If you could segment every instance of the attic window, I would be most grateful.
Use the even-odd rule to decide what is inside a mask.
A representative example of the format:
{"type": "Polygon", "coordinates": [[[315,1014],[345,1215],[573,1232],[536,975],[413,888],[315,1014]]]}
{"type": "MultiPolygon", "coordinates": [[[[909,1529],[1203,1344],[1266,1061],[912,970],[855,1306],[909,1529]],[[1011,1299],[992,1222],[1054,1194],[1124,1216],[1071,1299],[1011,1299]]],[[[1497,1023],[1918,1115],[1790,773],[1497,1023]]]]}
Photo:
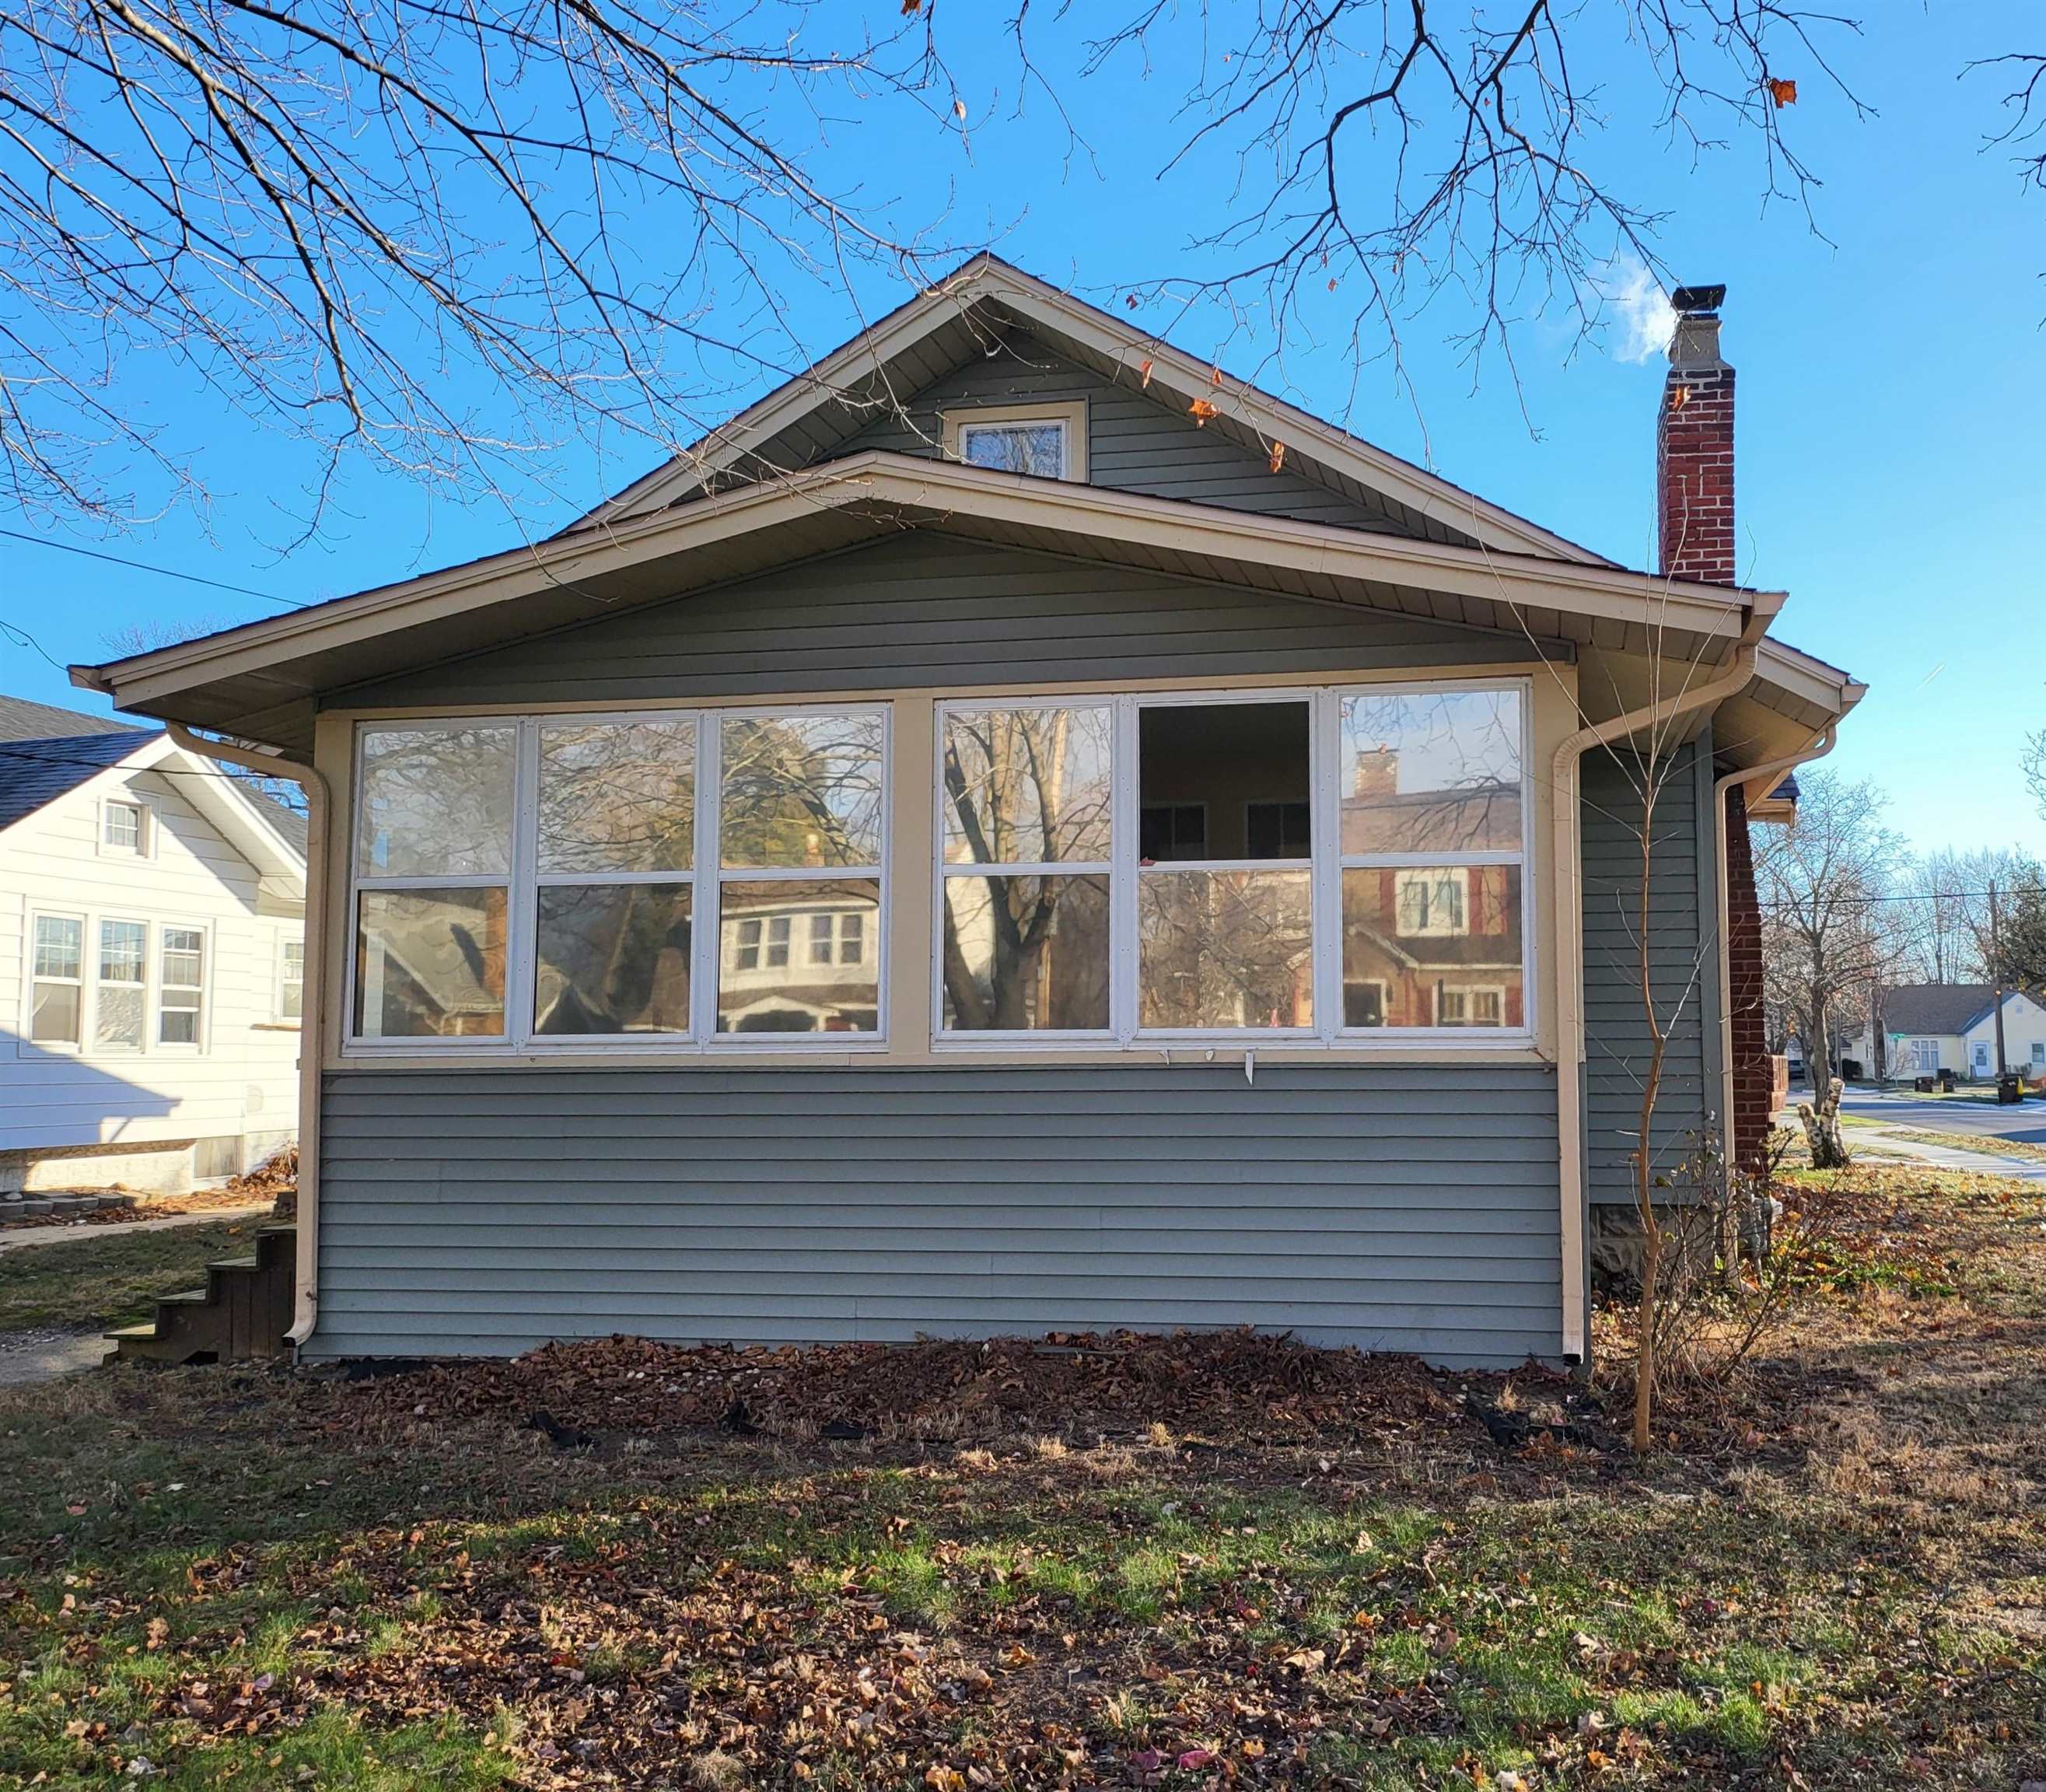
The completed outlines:
{"type": "Polygon", "coordinates": [[[101,846],[103,852],[115,855],[145,856],[147,845],[145,813],[141,804],[110,800],[104,804],[102,814],[101,846]]]}
{"type": "Polygon", "coordinates": [[[1084,402],[971,409],[942,413],[946,458],[976,466],[1037,477],[1084,481],[1087,477],[1087,418],[1084,402]]]}

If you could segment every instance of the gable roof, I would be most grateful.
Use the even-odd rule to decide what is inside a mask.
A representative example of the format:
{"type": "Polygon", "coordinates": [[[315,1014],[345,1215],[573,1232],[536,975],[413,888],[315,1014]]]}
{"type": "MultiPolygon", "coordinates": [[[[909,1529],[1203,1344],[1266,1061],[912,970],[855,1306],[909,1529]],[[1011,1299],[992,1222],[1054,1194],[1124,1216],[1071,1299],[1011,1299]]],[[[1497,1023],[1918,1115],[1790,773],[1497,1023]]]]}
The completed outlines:
{"type": "MultiPolygon", "coordinates": [[[[1885,1030],[1890,1034],[1956,1035],[1965,1033],[1994,1012],[1995,988],[1988,983],[1901,985],[1883,991],[1882,1006],[1885,1030]]],[[[2006,999],[2020,992],[2007,991],[2006,999]]]]}
{"type": "Polygon", "coordinates": [[[307,818],[249,783],[176,747],[164,731],[117,723],[23,700],[0,697],[0,731],[9,727],[75,724],[75,732],[20,739],[0,732],[0,832],[11,827],[123,765],[181,780],[181,793],[263,876],[302,892],[308,836],[307,818]]]}
{"type": "MultiPolygon", "coordinates": [[[[121,727],[52,738],[10,737],[0,741],[0,828],[10,827],[164,737],[157,731],[121,727]]],[[[45,706],[27,705],[24,708],[41,709],[45,706]]]]}
{"type": "Polygon", "coordinates": [[[982,352],[1002,325],[1019,326],[1093,373],[1139,390],[1182,415],[1198,400],[1214,410],[1206,427],[1264,458],[1276,442],[1286,444],[1285,462],[1349,498],[1380,500],[1420,537],[1597,566],[1616,563],[1216,367],[1038,279],[984,251],[569,526],[569,533],[636,518],[737,483],[774,477],[828,459],[909,391],[922,388],[982,352]]]}
{"type": "Polygon", "coordinates": [[[110,718],[98,717],[64,708],[0,695],[0,742],[37,740],[113,733],[138,734],[149,732],[110,718]]]}

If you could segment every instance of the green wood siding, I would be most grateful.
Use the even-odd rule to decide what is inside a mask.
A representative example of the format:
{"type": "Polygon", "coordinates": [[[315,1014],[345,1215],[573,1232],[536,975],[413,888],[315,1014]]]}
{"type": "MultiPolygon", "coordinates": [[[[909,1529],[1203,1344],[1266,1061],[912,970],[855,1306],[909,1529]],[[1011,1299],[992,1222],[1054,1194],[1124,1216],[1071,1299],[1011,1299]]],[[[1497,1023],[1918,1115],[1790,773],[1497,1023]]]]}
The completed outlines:
{"type": "Polygon", "coordinates": [[[512,1354],[549,1338],[635,1332],[670,1339],[801,1342],[1249,1324],[1457,1365],[1504,1364],[1560,1349],[1555,1078],[1543,1067],[1259,1067],[1253,1083],[1236,1067],[1133,1064],[1105,1068],[683,1066],[671,1069],[347,1069],[326,1078],[318,1325],[316,1356],[512,1354]]]}

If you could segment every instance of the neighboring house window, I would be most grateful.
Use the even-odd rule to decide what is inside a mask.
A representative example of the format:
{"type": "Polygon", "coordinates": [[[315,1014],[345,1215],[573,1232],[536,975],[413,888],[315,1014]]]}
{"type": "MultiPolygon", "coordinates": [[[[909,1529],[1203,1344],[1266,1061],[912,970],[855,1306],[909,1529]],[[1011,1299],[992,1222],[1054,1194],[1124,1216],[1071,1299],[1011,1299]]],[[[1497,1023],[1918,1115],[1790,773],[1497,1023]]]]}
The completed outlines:
{"type": "Polygon", "coordinates": [[[1086,407],[1078,402],[943,413],[944,445],[948,456],[970,465],[1042,478],[1083,481],[1086,478],[1086,407]]]}
{"type": "Polygon", "coordinates": [[[101,820],[101,847],[105,852],[118,855],[143,856],[147,846],[147,814],[141,804],[110,799],[102,805],[101,820]]]}
{"type": "Polygon", "coordinates": [[[160,930],[158,1005],[158,1041],[163,1045],[195,1046],[201,1042],[206,937],[201,929],[167,926],[160,930]]]}
{"type": "Polygon", "coordinates": [[[203,1045],[208,937],[203,926],[156,924],[124,916],[37,914],[31,929],[29,1040],[32,1043],[83,1049],[87,1053],[118,1056],[203,1045]],[[149,1024],[152,1002],[157,1019],[153,1030],[149,1024]]]}
{"type": "Polygon", "coordinates": [[[36,1044],[79,1045],[84,1004],[83,922],[75,917],[36,916],[33,930],[30,1040],[36,1044]]]}
{"type": "Polygon", "coordinates": [[[303,1018],[305,961],[305,947],[303,940],[287,940],[280,942],[278,1014],[281,1020],[296,1021],[303,1018]]]}
{"type": "Polygon", "coordinates": [[[2030,1045],[2030,1062],[2035,1069],[2046,1068],[2046,1041],[2034,1041],[2030,1045]]]}
{"type": "Polygon", "coordinates": [[[1394,875],[1398,934],[1406,937],[1450,937],[1468,933],[1467,873],[1459,867],[1400,871],[1394,875]]]}
{"type": "Polygon", "coordinates": [[[1305,1035],[1329,1041],[1364,1030],[1525,1032],[1525,691],[1517,684],[1464,689],[944,703],[939,709],[937,1025],[944,1037],[1106,1035],[1127,1044],[1169,1035],[1305,1035]]]}
{"type": "Polygon", "coordinates": [[[878,1033],[880,978],[864,948],[867,917],[879,912],[882,880],[886,711],[863,707],[826,712],[687,713],[376,725],[359,731],[352,1036],[358,1041],[477,1041],[660,1044],[762,1033],[878,1033]],[[717,786],[699,803],[699,767],[714,765],[717,786]]]}
{"type": "Polygon", "coordinates": [[[1496,987],[1471,987],[1443,985],[1438,989],[1436,1016],[1438,1024],[1445,1026],[1473,1026],[1498,1028],[1504,1023],[1504,991],[1496,987]]]}
{"type": "Polygon", "coordinates": [[[98,1049],[140,1051],[143,1049],[145,1023],[148,943],[148,925],[141,921],[102,918],[98,925],[98,978],[94,1006],[94,1038],[98,1049]]]}

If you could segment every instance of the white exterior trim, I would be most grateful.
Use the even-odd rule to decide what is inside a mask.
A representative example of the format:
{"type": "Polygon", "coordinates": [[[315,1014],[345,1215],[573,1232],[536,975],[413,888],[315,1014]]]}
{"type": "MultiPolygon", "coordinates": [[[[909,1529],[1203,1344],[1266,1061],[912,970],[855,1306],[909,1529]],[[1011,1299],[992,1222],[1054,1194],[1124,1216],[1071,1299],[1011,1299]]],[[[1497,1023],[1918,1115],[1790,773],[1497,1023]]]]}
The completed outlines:
{"type": "Polygon", "coordinates": [[[953,408],[940,411],[943,451],[947,458],[966,465],[963,437],[966,430],[1057,422],[1062,426],[1064,461],[1061,478],[1083,484],[1089,479],[1089,412],[1086,400],[1067,402],[1030,403],[953,408]]]}

